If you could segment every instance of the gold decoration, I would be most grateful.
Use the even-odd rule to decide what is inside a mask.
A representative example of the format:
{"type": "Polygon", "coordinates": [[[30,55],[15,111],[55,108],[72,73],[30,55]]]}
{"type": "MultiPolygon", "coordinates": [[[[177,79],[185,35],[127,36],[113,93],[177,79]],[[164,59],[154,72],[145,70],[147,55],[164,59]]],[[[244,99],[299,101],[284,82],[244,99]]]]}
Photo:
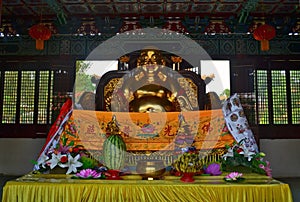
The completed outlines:
{"type": "Polygon", "coordinates": [[[134,112],[161,112],[168,111],[166,112],[174,111],[178,111],[176,108],[176,104],[171,100],[172,96],[172,92],[165,88],[164,87],[153,84],[149,84],[142,87],[138,89],[134,92],[134,98],[129,104],[129,111],[134,112]]]}
{"type": "Polygon", "coordinates": [[[121,63],[128,63],[130,60],[129,56],[128,56],[124,55],[126,56],[121,56],[119,59],[121,63]]]}
{"type": "Polygon", "coordinates": [[[167,75],[163,74],[165,73],[160,72],[157,74],[161,81],[162,80],[164,83],[167,79],[167,75]]]}
{"type": "Polygon", "coordinates": [[[147,50],[143,50],[137,60],[137,67],[146,67],[148,65],[164,65],[166,64],[165,60],[161,54],[160,51],[152,49],[145,49],[147,50]]]}
{"type": "Polygon", "coordinates": [[[185,91],[187,95],[188,100],[192,107],[194,108],[198,108],[198,101],[197,97],[198,93],[198,88],[194,82],[189,78],[178,78],[178,81],[180,85],[185,91]]]}
{"type": "Polygon", "coordinates": [[[181,63],[182,62],[182,58],[178,56],[171,56],[171,59],[173,63],[181,63]]]}
{"type": "MultiPolygon", "coordinates": [[[[128,105],[129,107],[129,111],[138,112],[149,112],[172,111],[190,111],[198,108],[198,102],[197,98],[198,93],[196,84],[189,78],[169,78],[163,68],[166,61],[159,50],[149,49],[141,50],[141,53],[137,60],[137,72],[133,75],[128,75],[128,77],[123,77],[121,81],[119,78],[111,79],[105,87],[104,93],[105,107],[107,111],[128,111],[128,105]],[[171,89],[166,89],[161,86],[164,82],[171,89]],[[158,92],[161,92],[166,95],[162,97],[158,96],[158,92]],[[132,89],[133,86],[143,86],[139,89],[132,89]],[[183,94],[178,94],[178,89],[183,89],[183,94]],[[133,94],[140,94],[137,96],[133,94]],[[165,82],[171,82],[169,84],[165,82]]],[[[180,57],[173,56],[173,60],[179,64],[183,59],[180,57]]],[[[122,62],[128,59],[126,56],[122,56],[122,62]]]]}
{"type": "Polygon", "coordinates": [[[120,134],[119,124],[118,123],[116,119],[116,116],[114,115],[113,114],[112,119],[110,122],[109,121],[106,128],[106,132],[107,136],[111,135],[115,135],[120,134]]]}
{"type": "Polygon", "coordinates": [[[182,58],[178,56],[171,56],[171,59],[173,63],[173,70],[176,70],[176,63],[177,65],[177,70],[180,70],[180,63],[182,62],[182,58]]]}
{"type": "Polygon", "coordinates": [[[123,83],[123,79],[121,78],[113,78],[113,80],[112,78],[104,88],[104,96],[103,94],[104,98],[105,106],[106,111],[111,111],[111,106],[112,96],[114,91],[117,86],[121,87],[123,83]]]}
{"type": "Polygon", "coordinates": [[[145,75],[144,72],[141,72],[136,75],[135,76],[135,80],[138,81],[142,79],[145,75]]]}

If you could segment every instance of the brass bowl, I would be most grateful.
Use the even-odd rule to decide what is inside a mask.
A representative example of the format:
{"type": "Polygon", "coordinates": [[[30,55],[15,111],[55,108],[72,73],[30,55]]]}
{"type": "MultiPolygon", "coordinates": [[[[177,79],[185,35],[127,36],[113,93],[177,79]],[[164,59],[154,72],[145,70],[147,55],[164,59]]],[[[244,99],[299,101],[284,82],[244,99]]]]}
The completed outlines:
{"type": "Polygon", "coordinates": [[[136,170],[138,174],[142,176],[144,178],[148,178],[150,177],[155,178],[159,178],[165,173],[166,169],[163,161],[161,160],[141,160],[137,162],[136,170]]]}

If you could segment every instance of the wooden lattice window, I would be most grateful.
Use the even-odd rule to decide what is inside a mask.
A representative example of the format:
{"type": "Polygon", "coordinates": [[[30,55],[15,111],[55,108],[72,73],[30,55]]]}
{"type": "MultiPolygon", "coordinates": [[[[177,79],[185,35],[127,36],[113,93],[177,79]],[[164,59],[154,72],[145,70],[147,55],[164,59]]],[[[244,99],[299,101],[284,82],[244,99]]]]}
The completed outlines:
{"type": "Polygon", "coordinates": [[[231,94],[238,93],[246,115],[250,125],[257,130],[259,138],[272,138],[299,138],[300,122],[300,61],[294,59],[288,60],[283,57],[282,58],[266,59],[257,57],[253,57],[248,60],[243,61],[239,59],[232,61],[231,72],[231,94]],[[250,74],[253,70],[253,80],[250,74]]]}
{"type": "Polygon", "coordinates": [[[291,96],[292,120],[292,124],[300,124],[300,70],[291,70],[290,73],[290,86],[291,96]]]}
{"type": "Polygon", "coordinates": [[[19,70],[17,71],[2,71],[3,86],[1,87],[3,91],[3,103],[1,107],[2,109],[1,124],[50,124],[51,116],[51,111],[48,109],[52,101],[52,96],[53,75],[53,71],[49,70],[45,71],[33,70],[19,70]]]}
{"type": "Polygon", "coordinates": [[[269,124],[269,104],[268,83],[268,79],[267,81],[268,76],[268,72],[265,70],[257,70],[256,75],[256,81],[257,87],[256,85],[257,98],[256,100],[258,112],[257,111],[258,117],[258,124],[269,124]]]}
{"type": "Polygon", "coordinates": [[[3,87],[3,98],[2,117],[1,123],[6,123],[10,124],[12,123],[16,123],[17,102],[17,96],[18,76],[18,71],[7,71],[2,73],[4,86],[3,87]]]}
{"type": "Polygon", "coordinates": [[[290,70],[284,69],[278,70],[269,70],[256,70],[256,80],[257,104],[258,124],[273,124],[277,125],[284,124],[282,125],[291,124],[299,124],[300,122],[300,70],[290,70]]]}
{"type": "Polygon", "coordinates": [[[286,79],[287,79],[285,70],[271,70],[271,87],[272,100],[273,118],[272,122],[275,124],[288,124],[287,95],[287,90],[286,79]]]}

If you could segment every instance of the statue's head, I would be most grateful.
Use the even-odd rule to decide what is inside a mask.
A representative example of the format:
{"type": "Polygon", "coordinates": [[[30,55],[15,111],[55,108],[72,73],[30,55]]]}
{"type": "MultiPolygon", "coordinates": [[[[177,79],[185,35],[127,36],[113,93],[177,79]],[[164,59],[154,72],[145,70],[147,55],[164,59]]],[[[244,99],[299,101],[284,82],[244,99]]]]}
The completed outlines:
{"type": "Polygon", "coordinates": [[[161,65],[165,66],[166,62],[161,53],[159,50],[151,49],[144,49],[146,50],[142,50],[140,55],[137,60],[137,67],[143,67],[149,65],[161,65]]]}

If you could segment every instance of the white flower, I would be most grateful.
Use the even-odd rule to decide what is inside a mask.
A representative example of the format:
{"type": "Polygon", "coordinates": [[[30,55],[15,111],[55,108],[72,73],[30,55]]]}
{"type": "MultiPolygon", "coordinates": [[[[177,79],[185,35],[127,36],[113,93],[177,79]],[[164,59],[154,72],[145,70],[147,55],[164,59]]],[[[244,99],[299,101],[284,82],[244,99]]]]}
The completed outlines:
{"type": "Polygon", "coordinates": [[[60,161],[60,159],[61,155],[59,154],[57,155],[53,153],[52,152],[51,159],[46,162],[49,164],[51,170],[52,169],[56,166],[57,166],[57,165],[60,161]]]}
{"type": "Polygon", "coordinates": [[[45,153],[42,153],[37,162],[37,169],[39,169],[40,164],[43,168],[47,168],[45,166],[45,164],[49,158],[46,154],[45,156],[45,153]]]}
{"type": "Polygon", "coordinates": [[[245,147],[244,147],[242,152],[240,152],[240,154],[244,154],[244,157],[248,158],[248,162],[249,160],[250,162],[255,154],[255,152],[251,151],[245,147]]]}
{"type": "Polygon", "coordinates": [[[54,139],[52,144],[50,148],[49,147],[49,152],[54,152],[56,147],[59,142],[58,140],[54,139]]]}
{"type": "Polygon", "coordinates": [[[69,154],[68,155],[68,162],[65,164],[61,164],[60,167],[68,167],[68,169],[66,173],[66,174],[70,174],[72,172],[76,173],[77,171],[77,167],[81,167],[83,165],[82,163],[78,161],[80,157],[80,154],[76,155],[74,158],[69,154]]]}
{"type": "Polygon", "coordinates": [[[231,148],[229,148],[226,154],[225,153],[222,157],[225,161],[227,158],[228,157],[233,157],[234,156],[233,149],[231,148]]]}

